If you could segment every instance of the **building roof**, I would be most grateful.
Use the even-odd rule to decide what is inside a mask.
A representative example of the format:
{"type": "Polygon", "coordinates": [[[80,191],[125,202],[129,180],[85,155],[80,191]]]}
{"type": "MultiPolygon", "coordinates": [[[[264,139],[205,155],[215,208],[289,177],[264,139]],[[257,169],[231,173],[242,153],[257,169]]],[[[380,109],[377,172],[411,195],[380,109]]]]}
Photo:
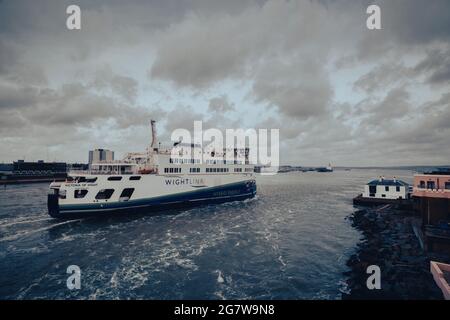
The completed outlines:
{"type": "Polygon", "coordinates": [[[379,185],[388,186],[408,186],[408,184],[403,181],[399,180],[381,179],[375,179],[377,180],[373,180],[368,183],[369,186],[375,186],[379,185]]]}

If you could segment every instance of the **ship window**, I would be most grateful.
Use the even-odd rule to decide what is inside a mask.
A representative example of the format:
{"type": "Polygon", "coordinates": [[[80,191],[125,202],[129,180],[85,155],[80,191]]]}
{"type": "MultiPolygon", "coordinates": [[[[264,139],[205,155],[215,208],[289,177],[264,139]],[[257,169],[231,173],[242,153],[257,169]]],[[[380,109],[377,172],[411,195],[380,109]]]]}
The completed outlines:
{"type": "Polygon", "coordinates": [[[427,181],[427,189],[435,189],[435,182],[433,181],[427,181]]]}
{"type": "Polygon", "coordinates": [[[132,176],[128,179],[131,180],[140,180],[141,178],[141,176],[132,176]]]}
{"type": "Polygon", "coordinates": [[[95,198],[98,200],[106,199],[110,199],[113,193],[114,193],[114,189],[103,189],[99,191],[95,198]]]}
{"type": "Polygon", "coordinates": [[[78,198],[84,198],[88,192],[88,190],[84,189],[76,189],[74,192],[74,198],[80,199],[78,198]]]}
{"type": "Polygon", "coordinates": [[[87,178],[86,177],[85,182],[89,183],[93,183],[96,182],[97,178],[98,177],[93,177],[95,178],[87,178]]]}
{"type": "Polygon", "coordinates": [[[111,176],[106,180],[111,181],[118,181],[122,180],[122,177],[120,176],[111,176]]]}
{"type": "Polygon", "coordinates": [[[122,192],[119,198],[119,201],[128,201],[131,197],[135,189],[133,188],[125,188],[122,192]]]}

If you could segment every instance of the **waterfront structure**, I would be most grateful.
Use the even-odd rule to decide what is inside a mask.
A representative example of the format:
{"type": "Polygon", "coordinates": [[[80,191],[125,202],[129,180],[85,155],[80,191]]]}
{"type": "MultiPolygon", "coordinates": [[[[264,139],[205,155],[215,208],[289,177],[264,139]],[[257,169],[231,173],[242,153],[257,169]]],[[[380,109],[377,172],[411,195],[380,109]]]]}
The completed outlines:
{"type": "Polygon", "coordinates": [[[13,163],[13,173],[19,175],[42,175],[61,174],[65,174],[67,171],[67,164],[63,162],[44,162],[43,160],[39,160],[36,162],[26,162],[23,160],[19,160],[13,163]]]}
{"type": "Polygon", "coordinates": [[[66,178],[67,174],[67,164],[63,162],[45,162],[41,159],[36,162],[25,161],[23,160],[19,160],[8,165],[4,165],[3,168],[9,169],[6,171],[0,171],[0,184],[26,183],[35,182],[47,182],[55,180],[62,180],[66,178]]]}
{"type": "Polygon", "coordinates": [[[49,214],[54,217],[75,217],[116,212],[144,211],[149,214],[162,207],[177,206],[189,206],[202,203],[214,203],[247,199],[256,196],[256,184],[254,174],[254,165],[249,162],[249,148],[204,151],[200,146],[191,144],[175,143],[173,148],[163,149],[156,146],[156,137],[155,122],[151,120],[152,130],[152,142],[145,152],[139,153],[129,153],[122,161],[104,161],[92,162],[88,170],[69,172],[69,179],[61,183],[51,183],[50,188],[52,193],[48,195],[48,206],[49,214]]]}
{"type": "Polygon", "coordinates": [[[381,176],[379,179],[373,180],[366,184],[364,188],[363,197],[369,198],[382,199],[409,199],[409,185],[403,181],[396,179],[385,179],[381,176]]]}
{"type": "Polygon", "coordinates": [[[114,152],[110,150],[104,149],[97,149],[89,151],[89,156],[88,163],[90,164],[105,161],[109,162],[114,160],[114,152]]]}
{"type": "Polygon", "coordinates": [[[14,167],[12,163],[0,163],[0,175],[1,173],[6,174],[12,174],[14,167]]]}
{"type": "Polygon", "coordinates": [[[356,205],[368,205],[393,204],[397,204],[406,209],[412,206],[410,198],[410,186],[406,182],[399,180],[394,177],[393,179],[386,179],[383,177],[378,178],[380,179],[373,180],[365,185],[363,193],[353,199],[353,203],[356,205]]]}
{"type": "Polygon", "coordinates": [[[440,169],[433,171],[414,175],[414,189],[413,194],[415,210],[422,216],[422,222],[428,250],[435,251],[441,251],[450,252],[450,171],[447,169],[440,169]]]}
{"type": "Polygon", "coordinates": [[[437,225],[439,222],[450,221],[450,171],[439,169],[426,173],[414,175],[414,183],[413,196],[416,200],[418,209],[422,215],[424,225],[437,225]]]}
{"type": "Polygon", "coordinates": [[[434,261],[430,261],[430,270],[433,276],[433,278],[436,284],[441,290],[445,299],[450,301],[450,264],[446,264],[434,261]]]}

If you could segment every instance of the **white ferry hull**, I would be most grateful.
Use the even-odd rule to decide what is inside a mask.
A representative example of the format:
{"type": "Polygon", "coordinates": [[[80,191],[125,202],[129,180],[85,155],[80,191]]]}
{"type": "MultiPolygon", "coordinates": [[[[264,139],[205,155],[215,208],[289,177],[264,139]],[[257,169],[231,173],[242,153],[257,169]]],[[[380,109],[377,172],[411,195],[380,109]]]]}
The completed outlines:
{"type": "Polygon", "coordinates": [[[187,175],[175,176],[153,175],[134,175],[140,177],[139,181],[129,180],[130,176],[122,175],[121,181],[104,181],[108,176],[97,176],[97,181],[93,183],[76,183],[66,182],[61,184],[57,190],[65,190],[66,198],[60,199],[59,194],[49,194],[48,199],[48,207],[49,213],[52,217],[63,218],[79,217],[115,213],[141,212],[152,213],[158,212],[162,209],[191,206],[208,203],[220,203],[230,201],[242,200],[254,197],[256,193],[256,185],[253,174],[229,174],[227,175],[187,175]],[[108,200],[99,200],[94,197],[100,190],[107,188],[115,188],[113,195],[108,200]],[[126,200],[120,199],[120,192],[125,188],[134,188],[133,196],[126,200]],[[80,189],[88,190],[86,196],[81,199],[73,198],[74,191],[80,189]]]}

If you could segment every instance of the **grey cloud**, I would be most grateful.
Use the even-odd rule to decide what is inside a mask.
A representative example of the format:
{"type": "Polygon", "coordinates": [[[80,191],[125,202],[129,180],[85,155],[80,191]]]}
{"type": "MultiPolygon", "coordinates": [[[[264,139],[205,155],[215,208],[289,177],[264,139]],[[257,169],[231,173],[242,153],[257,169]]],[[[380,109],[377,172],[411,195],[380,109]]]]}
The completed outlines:
{"type": "MultiPolygon", "coordinates": [[[[118,102],[111,97],[98,95],[89,91],[87,87],[78,83],[65,84],[60,90],[49,89],[49,88],[39,90],[33,89],[29,95],[25,97],[20,90],[13,91],[4,102],[8,106],[12,106],[8,109],[14,108],[15,114],[14,118],[26,120],[30,125],[39,126],[65,126],[70,129],[78,126],[87,127],[108,119],[115,119],[119,126],[142,125],[150,116],[150,111],[141,107],[131,107],[125,104],[118,102]]],[[[0,116],[7,117],[6,113],[0,109],[0,116]]],[[[14,124],[3,126],[2,129],[6,130],[14,124]]],[[[8,112],[10,120],[12,114],[8,112]]]]}
{"type": "Polygon", "coordinates": [[[265,67],[257,77],[253,89],[256,99],[260,101],[266,101],[277,106],[280,112],[288,116],[296,118],[307,118],[313,116],[320,116],[324,114],[331,99],[333,91],[329,82],[320,65],[313,58],[305,57],[301,63],[296,62],[288,63],[281,63],[277,61],[273,61],[265,67]]]}
{"type": "Polygon", "coordinates": [[[428,81],[432,84],[450,84],[450,46],[445,49],[435,49],[428,53],[428,55],[419,63],[414,67],[414,71],[418,74],[429,74],[428,81]]]}
{"type": "Polygon", "coordinates": [[[92,85],[96,88],[100,90],[109,89],[111,94],[115,94],[129,102],[134,102],[136,98],[138,89],[138,84],[136,80],[130,77],[121,75],[115,74],[110,67],[105,67],[96,71],[95,75],[95,79],[92,81],[92,85]]]}
{"type": "Polygon", "coordinates": [[[74,1],[0,1],[0,148],[12,150],[11,157],[18,155],[29,146],[30,152],[37,152],[47,143],[70,160],[67,150],[76,145],[74,152],[81,152],[91,145],[108,143],[118,150],[126,150],[129,143],[119,142],[124,138],[142,143],[148,138],[148,118],[156,118],[164,127],[160,135],[166,139],[173,128],[190,126],[194,120],[203,120],[206,127],[233,128],[250,125],[267,115],[265,126],[281,128],[284,161],[293,163],[337,160],[344,164],[393,164],[388,162],[435,162],[448,159],[449,130],[448,95],[439,95],[449,91],[450,2],[444,0],[378,1],[382,10],[382,31],[370,31],[365,28],[365,8],[374,1],[299,0],[295,1],[174,1],[77,1],[82,9],[82,31],[70,33],[65,27],[65,7],[74,1]],[[248,90],[244,103],[252,110],[233,107],[235,94],[223,91],[231,87],[248,90]],[[208,111],[193,105],[193,97],[204,97],[208,111]],[[147,103],[171,104],[167,109],[148,107],[147,103]],[[147,79],[139,78],[139,70],[150,75],[147,79]],[[416,96],[425,101],[419,105],[416,96]]]}
{"type": "Polygon", "coordinates": [[[0,110],[4,109],[8,109],[23,108],[29,106],[36,98],[39,93],[37,89],[32,87],[23,87],[19,86],[9,83],[0,83],[0,110]]]}
{"type": "Polygon", "coordinates": [[[401,87],[390,90],[382,101],[372,104],[361,104],[362,111],[361,113],[366,117],[362,127],[371,126],[387,126],[387,130],[392,124],[392,120],[405,117],[411,108],[409,99],[410,95],[406,89],[401,87]]]}
{"type": "Polygon", "coordinates": [[[353,85],[354,89],[360,89],[364,90],[369,93],[372,93],[376,91],[384,90],[394,85],[403,85],[410,80],[410,77],[414,75],[411,68],[405,67],[401,62],[395,61],[389,61],[389,62],[380,64],[375,67],[367,73],[360,77],[353,85]]]}
{"type": "Polygon", "coordinates": [[[226,95],[222,95],[222,96],[215,97],[211,99],[210,98],[208,109],[209,111],[214,112],[223,113],[234,110],[234,104],[229,102],[227,97],[226,95]]]}
{"type": "Polygon", "coordinates": [[[429,44],[436,41],[445,42],[450,41],[450,2],[446,0],[432,0],[428,1],[416,0],[401,0],[393,1],[386,0],[379,1],[382,12],[383,29],[394,37],[395,41],[409,45],[418,45],[429,44]]]}

